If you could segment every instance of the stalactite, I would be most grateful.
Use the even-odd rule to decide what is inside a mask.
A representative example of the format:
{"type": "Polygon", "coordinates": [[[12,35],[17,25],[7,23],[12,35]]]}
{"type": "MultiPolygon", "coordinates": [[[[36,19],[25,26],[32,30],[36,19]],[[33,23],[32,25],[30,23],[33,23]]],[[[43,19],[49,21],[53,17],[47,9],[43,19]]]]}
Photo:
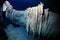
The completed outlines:
{"type": "Polygon", "coordinates": [[[42,18],[43,14],[42,16],[43,12],[43,5],[44,7],[43,3],[40,2],[40,3],[37,8],[38,8],[38,13],[37,11],[38,16],[37,14],[38,18],[37,19],[39,23],[38,22],[39,26],[37,27],[39,27],[38,34],[40,35],[41,30],[42,26],[42,20],[43,16],[42,18]]]}
{"type": "MultiPolygon", "coordinates": [[[[39,36],[42,30],[42,29],[43,25],[42,27],[43,22],[41,21],[45,21],[43,20],[43,16],[45,17],[45,20],[47,22],[45,22],[47,26],[48,23],[48,14],[49,16],[48,11],[50,9],[46,8],[48,9],[44,9],[43,8],[44,4],[40,2],[41,3],[37,6],[33,7],[29,7],[27,10],[28,13],[27,20],[28,18],[27,23],[28,27],[27,25],[27,31],[32,30],[33,31],[33,35],[36,33],[34,32],[39,32],[37,33],[39,36]],[[44,10],[44,15],[43,14],[43,10],[44,10]],[[29,29],[29,27],[30,27],[30,28],[29,29]]],[[[48,28],[49,27],[47,27],[47,28],[48,28]]],[[[47,31],[47,30],[46,29],[46,31],[47,31]]]]}
{"type": "Polygon", "coordinates": [[[47,31],[49,24],[48,20],[49,16],[49,12],[48,14],[49,9],[47,8],[48,9],[44,9],[45,17],[45,21],[47,28],[46,26],[46,31],[47,31]]]}
{"type": "Polygon", "coordinates": [[[28,14],[27,19],[27,32],[29,29],[28,30],[30,24],[30,28],[33,32],[33,36],[36,31],[38,32],[39,36],[40,35],[42,24],[42,18],[43,10],[43,6],[44,6],[42,2],[40,5],[39,3],[39,5],[35,7],[31,7],[27,9],[28,14]],[[37,23],[37,21],[38,21],[38,22],[37,23]],[[37,30],[38,30],[39,31],[37,31],[37,30]]]}
{"type": "Polygon", "coordinates": [[[27,18],[27,31],[29,31],[28,27],[29,28],[30,26],[30,32],[32,29],[33,33],[33,36],[36,28],[35,25],[36,27],[36,17],[37,11],[37,7],[33,7],[28,9],[27,8],[28,13],[27,18]]]}
{"type": "Polygon", "coordinates": [[[48,22],[48,16],[49,18],[48,10],[50,9],[46,8],[48,9],[44,9],[45,17],[46,25],[48,22]]]}

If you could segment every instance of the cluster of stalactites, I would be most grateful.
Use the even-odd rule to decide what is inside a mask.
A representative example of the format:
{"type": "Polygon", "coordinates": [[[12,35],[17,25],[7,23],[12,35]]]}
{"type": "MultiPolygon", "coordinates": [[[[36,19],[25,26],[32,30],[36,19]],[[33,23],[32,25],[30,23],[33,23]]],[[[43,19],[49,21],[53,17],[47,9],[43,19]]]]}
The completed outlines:
{"type": "Polygon", "coordinates": [[[41,1],[39,5],[38,3],[38,6],[32,7],[27,8],[27,13],[28,11],[26,22],[27,20],[26,25],[27,32],[32,31],[33,31],[33,36],[36,31],[39,33],[37,34],[40,34],[42,26],[43,15],[44,17],[45,15],[45,19],[48,20],[47,18],[48,16],[48,10],[50,9],[44,9],[44,16],[43,13],[43,7],[44,5],[41,1]]]}

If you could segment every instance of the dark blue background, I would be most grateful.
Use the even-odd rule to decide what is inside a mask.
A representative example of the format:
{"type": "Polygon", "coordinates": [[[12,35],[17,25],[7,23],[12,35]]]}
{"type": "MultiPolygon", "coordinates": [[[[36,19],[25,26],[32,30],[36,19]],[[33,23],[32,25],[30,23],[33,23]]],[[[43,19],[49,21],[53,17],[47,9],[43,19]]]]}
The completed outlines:
{"type": "MultiPolygon", "coordinates": [[[[55,12],[60,13],[59,9],[60,11],[60,5],[59,7],[60,3],[59,5],[60,1],[58,0],[8,0],[13,6],[14,9],[19,10],[24,10],[29,7],[32,6],[30,7],[35,6],[39,4],[39,2],[43,2],[44,4],[44,8],[48,8],[52,11],[55,12]]],[[[5,1],[7,0],[3,0],[3,2],[5,1]]]]}
{"type": "Polygon", "coordinates": [[[8,0],[12,5],[14,9],[19,10],[24,10],[29,7],[37,6],[40,2],[43,2],[45,4],[44,8],[47,7],[48,7],[48,5],[47,0],[42,1],[44,0],[8,0]]]}

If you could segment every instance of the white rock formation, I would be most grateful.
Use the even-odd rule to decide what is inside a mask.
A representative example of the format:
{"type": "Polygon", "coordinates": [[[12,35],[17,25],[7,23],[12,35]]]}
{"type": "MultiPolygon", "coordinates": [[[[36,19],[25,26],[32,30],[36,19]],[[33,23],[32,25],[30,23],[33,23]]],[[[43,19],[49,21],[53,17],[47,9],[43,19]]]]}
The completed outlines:
{"type": "Polygon", "coordinates": [[[44,4],[40,2],[40,3],[37,8],[38,8],[38,10],[37,15],[38,13],[37,17],[38,15],[37,19],[38,23],[37,21],[38,25],[37,23],[38,31],[39,36],[41,31],[42,26],[42,22],[43,14],[42,16],[43,12],[43,8],[44,4]]]}
{"type": "Polygon", "coordinates": [[[27,21],[26,26],[27,32],[29,31],[29,27],[31,32],[32,30],[34,35],[34,33],[36,28],[36,17],[37,11],[37,7],[31,7],[33,8],[28,8],[27,11],[28,13],[26,21],[27,21]]]}
{"type": "Polygon", "coordinates": [[[33,32],[34,35],[34,31],[35,33],[37,29],[38,30],[38,34],[40,34],[41,30],[42,25],[41,27],[42,24],[42,20],[43,8],[43,3],[39,4],[38,6],[34,7],[29,7],[27,10],[28,14],[27,19],[27,25],[26,23],[27,27],[27,31],[29,31],[29,26],[30,28],[33,32]],[[38,21],[38,22],[37,23],[37,21],[38,21]]]}

